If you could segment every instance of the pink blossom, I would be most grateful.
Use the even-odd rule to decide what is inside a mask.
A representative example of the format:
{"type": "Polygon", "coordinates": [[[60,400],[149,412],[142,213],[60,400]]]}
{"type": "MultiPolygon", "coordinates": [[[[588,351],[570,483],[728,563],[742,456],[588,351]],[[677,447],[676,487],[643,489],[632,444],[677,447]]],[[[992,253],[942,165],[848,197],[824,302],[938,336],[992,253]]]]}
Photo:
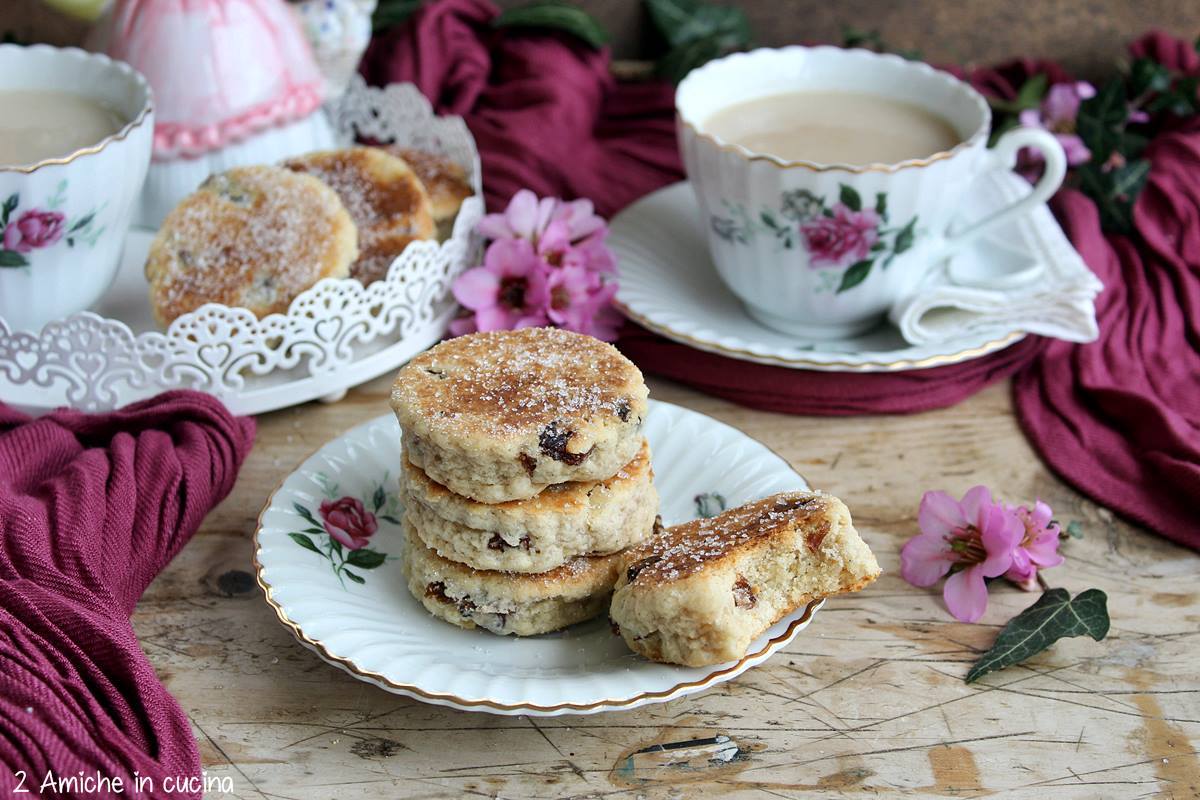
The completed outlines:
{"type": "Polygon", "coordinates": [[[5,249],[27,254],[34,249],[46,247],[54,244],[63,236],[65,224],[65,216],[59,211],[43,211],[34,209],[25,212],[14,222],[10,223],[4,230],[3,245],[5,249]]]}
{"type": "Polygon", "coordinates": [[[550,298],[548,312],[550,319],[560,327],[607,341],[615,340],[621,319],[610,304],[618,286],[576,266],[565,266],[552,272],[548,280],[550,298]]]}
{"type": "Polygon", "coordinates": [[[365,546],[377,529],[377,521],[373,513],[367,512],[362,502],[356,498],[346,496],[336,500],[323,500],[319,508],[325,530],[335,540],[349,550],[356,550],[365,546]]]}
{"type": "Polygon", "coordinates": [[[982,485],[969,489],[960,502],[941,491],[926,492],[921,501],[918,518],[920,533],[908,541],[901,550],[901,573],[907,581],[917,586],[931,586],[949,573],[942,593],[947,607],[956,618],[965,622],[976,622],[987,608],[987,586],[984,579],[1003,575],[1014,563],[1014,550],[1022,540],[1024,529],[1019,520],[1001,504],[993,501],[988,489],[982,485]]]}
{"type": "Polygon", "coordinates": [[[1039,570],[1059,565],[1065,560],[1058,552],[1061,531],[1059,525],[1052,520],[1052,509],[1039,499],[1031,510],[1026,507],[1006,507],[1006,511],[1020,521],[1022,528],[1022,538],[1014,550],[1011,568],[1006,571],[1004,577],[1027,591],[1037,588],[1037,577],[1039,570]]]}
{"type": "MultiPolygon", "coordinates": [[[[1054,134],[1065,150],[1068,164],[1075,166],[1085,163],[1091,158],[1091,152],[1076,133],[1076,120],[1081,102],[1094,96],[1097,90],[1089,83],[1084,81],[1052,85],[1038,108],[1023,110],[1019,116],[1020,124],[1025,127],[1043,128],[1054,134]]],[[[1040,164],[1043,160],[1041,154],[1034,150],[1026,148],[1021,157],[1025,166],[1040,164]]]]}
{"type": "Polygon", "coordinates": [[[548,324],[612,340],[621,319],[610,307],[616,288],[614,260],[606,245],[607,225],[595,212],[591,201],[583,199],[568,202],[553,198],[540,199],[527,189],[516,192],[504,212],[489,214],[477,225],[477,231],[492,241],[485,252],[485,265],[465,272],[454,284],[454,295],[473,314],[453,321],[449,329],[455,335],[481,330],[507,329],[548,324]]]}
{"type": "Polygon", "coordinates": [[[548,298],[543,263],[528,240],[520,239],[501,239],[491,243],[487,248],[483,265],[467,271],[454,282],[453,293],[460,304],[474,312],[474,317],[457,321],[452,330],[456,335],[474,330],[488,331],[545,325],[547,321],[545,310],[548,298]]]}
{"type": "Polygon", "coordinates": [[[799,230],[804,239],[810,259],[810,266],[814,268],[826,267],[845,268],[867,257],[871,248],[878,240],[879,216],[872,210],[853,211],[842,203],[837,203],[832,207],[833,216],[817,216],[800,225],[799,230]]]}

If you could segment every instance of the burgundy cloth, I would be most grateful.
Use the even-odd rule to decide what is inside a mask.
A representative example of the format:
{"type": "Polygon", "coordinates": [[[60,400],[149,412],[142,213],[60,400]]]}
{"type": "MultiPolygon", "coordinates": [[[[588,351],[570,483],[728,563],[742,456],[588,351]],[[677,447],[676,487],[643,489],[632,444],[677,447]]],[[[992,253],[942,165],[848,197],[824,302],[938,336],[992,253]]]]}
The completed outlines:
{"type": "MultiPolygon", "coordinates": [[[[57,776],[94,775],[123,778],[124,794],[49,793],[45,796],[132,797],[132,773],[150,777],[157,791],[136,797],[164,797],[163,780],[200,776],[198,748],[184,712],[161,684],[136,639],[130,616],[141,593],[192,535],[207,512],[228,493],[254,437],[254,422],[234,417],[214,397],[180,390],[109,413],[93,415],[64,410],[33,420],[0,404],[0,796],[8,797],[18,784],[17,770],[26,771],[24,786],[33,795],[49,770],[57,776]]],[[[199,798],[198,792],[169,796],[199,798]]]]}
{"type": "MultiPolygon", "coordinates": [[[[1013,388],[1018,417],[1030,441],[1055,472],[1081,492],[1126,517],[1192,548],[1200,548],[1200,118],[1182,121],[1167,119],[1145,152],[1153,167],[1133,213],[1137,239],[1102,234],[1095,205],[1073,190],[1060,192],[1053,207],[1066,232],[1107,288],[1097,300],[1101,339],[1086,346],[1050,341],[1039,358],[1015,377],[1013,388]]],[[[1191,45],[1157,32],[1143,38],[1131,48],[1133,56],[1150,55],[1170,67],[1193,75],[1200,74],[1200,59],[1191,45]]]]}
{"type": "Polygon", "coordinates": [[[627,321],[621,332],[619,348],[643,368],[733,402],[769,411],[833,416],[888,413],[910,413],[955,404],[992,383],[1009,376],[1029,362],[1041,342],[1033,336],[992,356],[957,364],[891,374],[828,372],[788,369],[739,361],[674,343],[627,321]],[[728,373],[730,362],[737,364],[735,377],[728,373]],[[804,410],[796,411],[801,402],[804,410]]]}
{"type": "MultiPolygon", "coordinates": [[[[919,371],[866,374],[825,373],[764,366],[700,352],[627,324],[618,345],[644,369],[752,407],[803,414],[908,413],[951,405],[1001,378],[1014,374],[1015,407],[1034,447],[1065,480],[1106,506],[1177,541],[1200,548],[1197,514],[1186,506],[1200,498],[1200,361],[1200,304],[1200,137],[1192,123],[1167,127],[1147,151],[1154,167],[1135,214],[1141,243],[1101,234],[1092,203],[1073,191],[1062,191],[1054,206],[1073,242],[1108,287],[1099,302],[1100,341],[1082,346],[1033,338],[982,359],[919,371]]],[[[682,177],[674,136],[672,91],[662,83],[622,84],[609,77],[607,56],[552,34],[498,31],[488,25],[496,9],[484,0],[445,0],[420,12],[411,23],[373,42],[362,69],[369,82],[414,81],[441,112],[463,115],[480,146],[488,205],[501,208],[518,188],[529,188],[541,195],[590,197],[607,216],[645,193],[682,177]]],[[[1057,83],[1071,77],[1054,63],[1021,60],[993,69],[957,72],[985,93],[1011,99],[1032,71],[1044,71],[1057,83]]],[[[1132,46],[1133,55],[1149,54],[1183,71],[1200,71],[1200,61],[1190,44],[1154,33],[1132,46]]]]}
{"type": "Polygon", "coordinates": [[[608,51],[596,51],[569,37],[495,29],[490,24],[498,9],[486,0],[445,0],[425,7],[412,21],[372,41],[360,69],[370,84],[410,81],[432,100],[438,112],[464,117],[481,153],[485,192],[490,207],[503,207],[516,189],[529,188],[542,196],[591,197],[601,215],[609,216],[647,192],[682,178],[675,138],[672,86],[662,83],[619,83],[610,76],[608,51]]]}

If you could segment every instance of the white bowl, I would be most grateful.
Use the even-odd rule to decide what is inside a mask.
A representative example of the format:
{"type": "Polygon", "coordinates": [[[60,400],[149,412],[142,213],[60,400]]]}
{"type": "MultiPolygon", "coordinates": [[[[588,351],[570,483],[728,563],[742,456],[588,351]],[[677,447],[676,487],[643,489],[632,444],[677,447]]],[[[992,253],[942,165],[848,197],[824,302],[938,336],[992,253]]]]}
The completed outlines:
{"type": "Polygon", "coordinates": [[[151,91],[145,79],[126,64],[78,49],[35,46],[0,45],[0,90],[39,90],[69,92],[97,100],[129,121],[116,133],[67,155],[20,167],[0,167],[0,316],[12,330],[39,330],[44,324],[89,307],[102,296],[115,276],[132,213],[149,165],[154,120],[151,91]]]}

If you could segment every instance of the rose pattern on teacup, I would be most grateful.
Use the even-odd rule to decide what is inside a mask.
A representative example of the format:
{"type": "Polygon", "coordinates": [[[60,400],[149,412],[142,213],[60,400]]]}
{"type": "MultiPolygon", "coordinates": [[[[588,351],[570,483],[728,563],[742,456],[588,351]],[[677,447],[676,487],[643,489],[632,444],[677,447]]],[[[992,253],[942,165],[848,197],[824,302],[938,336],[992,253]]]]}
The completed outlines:
{"type": "Polygon", "coordinates": [[[54,194],[42,204],[22,209],[20,193],[12,193],[0,205],[0,268],[30,267],[36,251],[48,249],[64,241],[67,247],[75,247],[77,242],[85,243],[92,249],[105,230],[103,225],[95,226],[96,216],[105,206],[96,207],[76,218],[69,218],[61,209],[65,203],[68,181],[64,179],[58,185],[54,194]]]}
{"type": "Polygon", "coordinates": [[[293,503],[294,510],[308,525],[306,529],[288,533],[289,538],[301,547],[325,558],[344,589],[346,580],[365,585],[366,579],[349,567],[362,571],[376,569],[390,558],[386,553],[368,547],[382,520],[399,526],[402,509],[396,496],[383,488],[392,483],[386,473],[364,500],[354,495],[342,495],[337,485],[323,472],[318,472],[315,477],[325,496],[315,512],[300,503],[293,503]]]}
{"type": "Polygon", "coordinates": [[[763,207],[755,217],[741,204],[721,200],[728,215],[711,215],[710,224],[715,235],[728,242],[746,245],[759,234],[774,235],[782,249],[803,248],[808,256],[808,268],[820,272],[820,282],[813,292],[843,292],[864,282],[876,264],[885,270],[895,258],[913,247],[917,237],[917,215],[912,216],[903,226],[890,226],[886,192],[876,193],[873,207],[864,207],[860,194],[848,184],[839,184],[838,200],[830,205],[825,198],[803,188],[782,193],[778,212],[763,207]]]}

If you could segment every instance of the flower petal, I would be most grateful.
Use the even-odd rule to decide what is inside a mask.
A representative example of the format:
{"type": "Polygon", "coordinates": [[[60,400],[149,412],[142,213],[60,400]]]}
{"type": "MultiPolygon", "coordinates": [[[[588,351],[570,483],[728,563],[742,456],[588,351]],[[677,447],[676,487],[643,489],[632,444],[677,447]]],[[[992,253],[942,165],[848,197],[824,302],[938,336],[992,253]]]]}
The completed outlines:
{"type": "Polygon", "coordinates": [[[492,213],[483,217],[476,226],[476,232],[485,238],[494,240],[514,237],[515,234],[509,225],[504,213],[492,213]]]}
{"type": "Polygon", "coordinates": [[[927,587],[932,585],[945,576],[951,566],[951,555],[943,538],[923,533],[910,539],[901,549],[901,576],[913,586],[927,587]]]}
{"type": "Polygon", "coordinates": [[[519,317],[507,308],[496,306],[480,309],[476,312],[475,319],[478,330],[482,331],[505,330],[511,329],[513,324],[519,317]]]}
{"type": "Polygon", "coordinates": [[[449,323],[448,330],[451,336],[455,337],[472,333],[478,330],[474,314],[456,318],[449,323]]]}
{"type": "Polygon", "coordinates": [[[981,511],[982,517],[980,525],[981,541],[987,554],[986,559],[978,566],[985,577],[995,577],[1008,570],[1013,561],[1013,554],[1020,544],[1024,534],[1024,526],[1015,513],[999,505],[993,505],[981,511]]]}
{"type": "Polygon", "coordinates": [[[1027,109],[1020,112],[1018,116],[1019,123],[1022,127],[1037,128],[1045,128],[1040,112],[1036,109],[1027,109]]]}
{"type": "Polygon", "coordinates": [[[953,575],[946,581],[943,592],[943,596],[947,606],[953,616],[963,622],[973,623],[980,619],[986,610],[988,600],[987,587],[980,566],[976,565],[963,570],[953,575]]]}
{"type": "Polygon", "coordinates": [[[977,485],[968,490],[964,495],[960,504],[964,518],[968,524],[974,525],[982,531],[983,527],[983,512],[995,505],[988,488],[982,485],[977,485]]]}
{"type": "Polygon", "coordinates": [[[477,310],[495,305],[500,282],[500,278],[487,268],[477,267],[464,272],[454,283],[452,289],[455,298],[465,307],[473,310],[477,310]]]}
{"type": "Polygon", "coordinates": [[[921,499],[918,517],[918,526],[922,532],[939,538],[950,535],[956,529],[968,524],[960,504],[944,491],[927,491],[921,499]]]}
{"type": "Polygon", "coordinates": [[[537,228],[539,209],[539,201],[535,194],[527,189],[521,189],[513,195],[505,212],[505,220],[515,236],[532,240],[537,228]]]}

